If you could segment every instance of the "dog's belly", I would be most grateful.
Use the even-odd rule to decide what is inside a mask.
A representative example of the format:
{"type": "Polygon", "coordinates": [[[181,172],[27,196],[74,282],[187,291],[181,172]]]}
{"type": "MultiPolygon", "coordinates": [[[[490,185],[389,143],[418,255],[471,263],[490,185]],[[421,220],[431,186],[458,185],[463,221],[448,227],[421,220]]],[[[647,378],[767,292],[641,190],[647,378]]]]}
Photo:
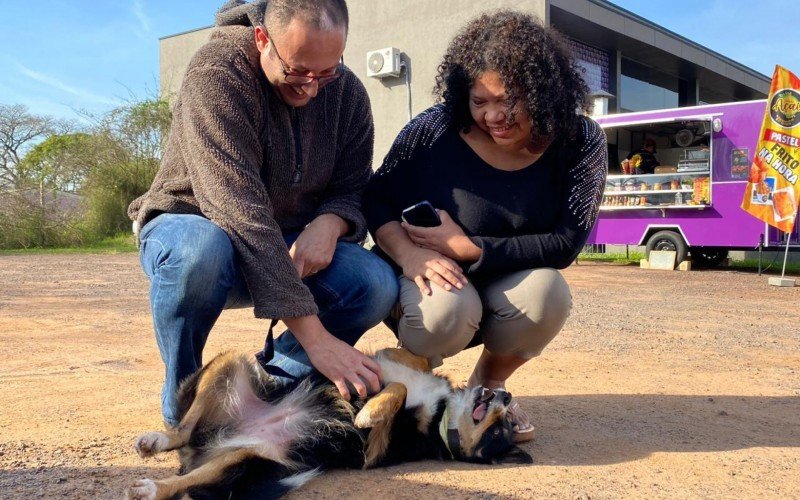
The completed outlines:
{"type": "Polygon", "coordinates": [[[271,405],[260,401],[260,404],[254,404],[243,407],[241,415],[241,422],[238,427],[237,438],[264,444],[268,443],[276,447],[284,449],[300,435],[301,424],[307,417],[307,413],[301,410],[281,405],[271,405]]]}
{"type": "Polygon", "coordinates": [[[260,399],[245,380],[240,379],[230,391],[229,395],[232,412],[236,414],[237,425],[233,434],[223,439],[219,445],[226,447],[239,447],[256,448],[262,456],[278,460],[284,458],[287,450],[302,434],[303,423],[309,421],[309,413],[296,398],[289,396],[276,403],[269,403],[260,399]]]}

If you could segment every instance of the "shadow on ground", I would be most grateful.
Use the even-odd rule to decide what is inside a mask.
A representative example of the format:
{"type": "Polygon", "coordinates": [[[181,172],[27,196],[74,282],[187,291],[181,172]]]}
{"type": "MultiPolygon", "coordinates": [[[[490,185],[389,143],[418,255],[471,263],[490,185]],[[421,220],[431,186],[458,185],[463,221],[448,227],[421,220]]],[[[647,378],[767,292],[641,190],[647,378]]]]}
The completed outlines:
{"type": "MultiPolygon", "coordinates": [[[[664,395],[562,395],[518,398],[537,427],[536,441],[522,445],[535,459],[534,465],[604,465],[639,460],[653,453],[720,452],[758,447],[800,447],[800,426],[796,417],[800,414],[800,397],[763,397],[664,395]]],[[[165,465],[160,467],[42,467],[23,469],[0,470],[0,490],[20,493],[14,498],[121,498],[129,484],[140,477],[163,478],[175,473],[173,466],[165,465]]],[[[350,492],[357,497],[379,489],[395,498],[417,498],[420,487],[424,489],[426,498],[483,498],[488,494],[484,491],[451,488],[429,483],[419,483],[412,475],[417,472],[443,473],[484,469],[512,474],[517,465],[493,466],[429,461],[370,471],[334,471],[308,484],[295,494],[294,498],[331,497],[337,484],[348,483],[350,492]]]]}
{"type": "Polygon", "coordinates": [[[791,396],[779,397],[664,395],[624,395],[602,394],[598,395],[577,395],[522,397],[519,401],[537,427],[537,438],[531,449],[536,456],[536,463],[568,465],[601,465],[637,460],[658,452],[715,452],[760,447],[800,447],[800,397],[791,396]]]}

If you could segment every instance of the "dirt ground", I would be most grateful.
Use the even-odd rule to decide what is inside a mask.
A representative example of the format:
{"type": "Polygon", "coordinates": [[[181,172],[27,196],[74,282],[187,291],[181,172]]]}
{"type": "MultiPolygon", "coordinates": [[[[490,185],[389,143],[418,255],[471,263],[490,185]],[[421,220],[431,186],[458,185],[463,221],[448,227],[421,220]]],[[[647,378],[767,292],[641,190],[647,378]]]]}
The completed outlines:
{"type": "MultiPolygon", "coordinates": [[[[564,330],[541,357],[523,367],[508,385],[537,427],[537,440],[524,446],[536,457],[533,466],[485,466],[427,461],[377,470],[330,472],[301,488],[291,498],[572,498],[799,498],[800,490],[800,289],[768,287],[765,277],[733,271],[664,272],[602,264],[581,264],[564,271],[574,293],[574,310],[564,330]]],[[[120,498],[128,484],[140,477],[160,478],[174,473],[177,462],[173,455],[142,461],[133,453],[133,439],[144,430],[160,429],[159,391],[163,369],[153,336],[147,301],[148,284],[134,254],[112,255],[0,256],[0,498],[120,498]]],[[[207,356],[229,347],[256,352],[267,327],[247,310],[226,311],[210,337],[207,356]]],[[[475,348],[447,361],[443,369],[456,380],[465,380],[478,354],[475,348]]],[[[359,346],[380,347],[394,343],[386,328],[370,330],[359,346]]]]}

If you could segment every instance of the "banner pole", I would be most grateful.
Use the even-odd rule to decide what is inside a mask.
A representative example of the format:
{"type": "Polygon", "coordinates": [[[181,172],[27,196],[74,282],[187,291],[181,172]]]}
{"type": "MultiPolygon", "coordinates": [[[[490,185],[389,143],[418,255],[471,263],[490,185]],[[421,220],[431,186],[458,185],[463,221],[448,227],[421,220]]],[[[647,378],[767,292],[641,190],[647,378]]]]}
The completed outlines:
{"type": "Polygon", "coordinates": [[[792,287],[796,286],[796,280],[791,278],[785,278],[785,272],[787,261],[789,245],[791,238],[791,233],[783,233],[787,235],[787,239],[783,265],[781,276],[780,278],[776,277],[772,277],[768,279],[768,284],[770,285],[782,287],[792,287]]]}
{"type": "Polygon", "coordinates": [[[781,278],[782,279],[784,278],[787,261],[789,245],[791,237],[791,233],[785,233],[787,238],[784,258],[782,271],[781,278]]]}

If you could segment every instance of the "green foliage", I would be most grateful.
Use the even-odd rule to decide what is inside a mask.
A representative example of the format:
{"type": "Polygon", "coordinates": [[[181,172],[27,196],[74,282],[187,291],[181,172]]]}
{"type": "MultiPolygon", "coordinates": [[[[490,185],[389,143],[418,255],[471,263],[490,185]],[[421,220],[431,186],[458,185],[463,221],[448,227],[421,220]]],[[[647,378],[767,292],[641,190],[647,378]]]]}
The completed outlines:
{"type": "Polygon", "coordinates": [[[25,196],[15,196],[7,200],[6,207],[0,214],[0,248],[27,248],[38,247],[79,245],[84,243],[85,237],[75,212],[61,212],[52,208],[53,204],[60,202],[48,195],[45,204],[25,196]]]}
{"type": "Polygon", "coordinates": [[[54,134],[35,146],[25,155],[18,168],[21,183],[44,189],[56,190],[68,192],[76,192],[87,174],[92,160],[91,156],[93,137],[85,133],[71,133],[69,134],[54,134]]]}
{"type": "Polygon", "coordinates": [[[131,223],[127,216],[127,205],[148,189],[160,165],[162,150],[171,122],[171,111],[167,102],[159,99],[148,99],[127,104],[94,118],[94,125],[79,132],[55,134],[52,119],[29,115],[21,106],[0,106],[0,129],[24,130],[26,135],[13,139],[14,154],[5,154],[0,170],[0,248],[52,247],[89,244],[120,233],[130,233],[131,223]]]}
{"type": "Polygon", "coordinates": [[[160,165],[163,142],[166,138],[171,121],[171,113],[168,103],[162,100],[147,100],[112,110],[103,118],[94,134],[94,160],[81,191],[86,197],[88,210],[86,217],[87,228],[94,238],[104,237],[130,230],[131,223],[127,216],[127,206],[137,197],[147,191],[160,165]]]}
{"type": "Polygon", "coordinates": [[[137,252],[133,235],[127,231],[127,233],[102,239],[88,244],[71,244],[47,248],[16,249],[12,250],[0,250],[0,256],[5,255],[34,254],[75,254],[85,253],[100,254],[115,254],[137,252]]]}

